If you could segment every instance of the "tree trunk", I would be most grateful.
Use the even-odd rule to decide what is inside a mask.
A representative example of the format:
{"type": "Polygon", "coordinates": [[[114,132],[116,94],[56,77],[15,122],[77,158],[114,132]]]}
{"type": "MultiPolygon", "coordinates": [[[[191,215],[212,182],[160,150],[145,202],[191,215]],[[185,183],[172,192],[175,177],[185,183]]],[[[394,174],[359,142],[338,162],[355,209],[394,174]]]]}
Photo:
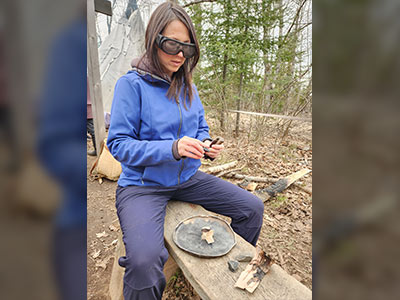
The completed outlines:
{"type": "MultiPolygon", "coordinates": [[[[226,82],[227,64],[227,55],[225,52],[224,57],[223,72],[222,77],[223,90],[222,92],[223,98],[225,101],[226,97],[226,82]]],[[[224,133],[225,130],[225,110],[224,103],[221,103],[220,119],[220,123],[221,129],[224,133]]]]}
{"type": "MultiPolygon", "coordinates": [[[[223,67],[222,80],[223,89],[222,92],[223,99],[224,103],[221,103],[220,117],[220,121],[221,131],[225,132],[225,114],[226,106],[225,108],[226,100],[226,91],[227,69],[227,62],[228,58],[227,53],[226,54],[227,49],[224,49],[223,67]]],[[[225,1],[224,4],[225,15],[227,19],[228,23],[225,27],[225,33],[224,31],[225,37],[225,41],[227,44],[230,36],[229,26],[231,5],[230,1],[225,1]]]]}
{"type": "MultiPolygon", "coordinates": [[[[240,110],[242,94],[243,80],[243,72],[241,72],[240,77],[239,91],[239,95],[236,101],[236,109],[239,110],[240,110]]],[[[237,113],[236,118],[235,134],[237,138],[239,135],[239,131],[240,117],[240,113],[237,113]]]]}

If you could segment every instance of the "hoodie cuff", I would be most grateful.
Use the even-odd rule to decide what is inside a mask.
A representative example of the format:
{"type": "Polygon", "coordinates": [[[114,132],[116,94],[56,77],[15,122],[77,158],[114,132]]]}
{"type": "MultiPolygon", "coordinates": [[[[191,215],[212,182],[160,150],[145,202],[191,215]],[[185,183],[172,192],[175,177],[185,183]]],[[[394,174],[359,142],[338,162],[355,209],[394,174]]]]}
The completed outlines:
{"type": "Polygon", "coordinates": [[[178,143],[180,139],[176,140],[175,140],[172,145],[172,151],[173,157],[176,158],[174,159],[178,161],[182,158],[181,157],[179,154],[178,147],[178,143]]]}

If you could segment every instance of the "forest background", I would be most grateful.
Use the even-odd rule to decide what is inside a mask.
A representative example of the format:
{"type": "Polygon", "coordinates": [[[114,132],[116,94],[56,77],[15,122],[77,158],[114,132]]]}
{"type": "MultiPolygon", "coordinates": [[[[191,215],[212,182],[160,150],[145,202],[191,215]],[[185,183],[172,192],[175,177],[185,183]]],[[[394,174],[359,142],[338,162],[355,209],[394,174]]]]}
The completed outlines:
{"type": "MultiPolygon", "coordinates": [[[[233,110],[301,117],[310,117],[312,101],[312,2],[308,0],[261,0],[231,1],[223,0],[197,1],[175,1],[186,9],[194,22],[201,49],[201,57],[194,76],[194,81],[197,86],[203,103],[207,112],[211,112],[217,120],[221,131],[237,136],[240,130],[240,113],[231,114],[233,110]]],[[[97,14],[97,26],[99,47],[117,24],[124,18],[129,19],[132,13],[139,9],[145,28],[152,11],[163,1],[145,0],[112,0],[113,17],[97,14]]],[[[258,139],[266,126],[267,118],[255,118],[252,133],[254,139],[258,139]]],[[[279,130],[284,138],[293,124],[291,119],[279,124],[279,130]]],[[[129,69],[129,65],[125,70],[121,70],[121,75],[129,69]]]]}

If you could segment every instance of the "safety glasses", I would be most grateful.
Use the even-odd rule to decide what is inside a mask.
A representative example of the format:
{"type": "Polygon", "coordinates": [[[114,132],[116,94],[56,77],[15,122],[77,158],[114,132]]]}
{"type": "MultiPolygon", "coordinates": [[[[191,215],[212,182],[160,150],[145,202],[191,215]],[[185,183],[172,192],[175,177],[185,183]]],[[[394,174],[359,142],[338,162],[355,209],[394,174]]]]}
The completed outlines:
{"type": "Polygon", "coordinates": [[[183,52],[183,56],[188,59],[189,58],[193,57],[196,53],[196,48],[195,44],[191,43],[186,43],[178,41],[174,39],[169,38],[159,34],[156,39],[157,46],[163,51],[166,53],[170,55],[176,55],[181,51],[183,52]]]}

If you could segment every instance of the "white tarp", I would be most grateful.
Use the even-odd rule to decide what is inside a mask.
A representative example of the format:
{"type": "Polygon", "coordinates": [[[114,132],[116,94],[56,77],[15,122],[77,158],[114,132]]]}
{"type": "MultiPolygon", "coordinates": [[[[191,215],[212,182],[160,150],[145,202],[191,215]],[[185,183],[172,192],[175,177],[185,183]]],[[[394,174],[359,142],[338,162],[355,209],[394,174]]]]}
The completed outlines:
{"type": "Polygon", "coordinates": [[[114,89],[116,81],[130,69],[130,64],[133,58],[140,56],[144,50],[144,44],[145,28],[141,16],[140,11],[136,10],[130,17],[129,20],[123,17],[113,27],[109,35],[104,40],[99,49],[99,55],[100,73],[102,89],[104,112],[110,112],[114,89]]]}
{"type": "Polygon", "coordinates": [[[111,30],[108,35],[106,24],[106,16],[99,14],[97,20],[101,43],[98,50],[99,54],[100,74],[102,87],[103,105],[105,113],[110,112],[115,85],[117,80],[131,68],[130,64],[133,58],[138,57],[144,52],[144,45],[145,29],[152,13],[158,5],[166,0],[140,0],[136,1],[138,8],[130,16],[128,21],[126,14],[126,9],[130,1],[122,0],[115,0],[113,6],[113,14],[111,30]]]}

